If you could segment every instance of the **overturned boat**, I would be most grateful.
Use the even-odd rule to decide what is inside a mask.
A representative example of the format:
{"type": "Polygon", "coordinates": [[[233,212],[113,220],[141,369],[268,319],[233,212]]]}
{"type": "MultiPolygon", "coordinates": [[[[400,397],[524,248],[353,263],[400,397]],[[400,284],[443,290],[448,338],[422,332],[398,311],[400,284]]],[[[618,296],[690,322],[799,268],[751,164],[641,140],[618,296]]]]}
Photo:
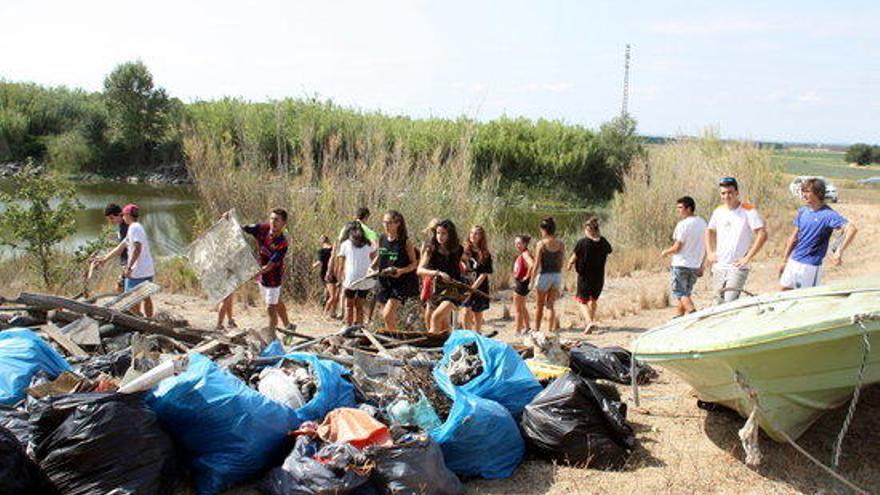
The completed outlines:
{"type": "Polygon", "coordinates": [[[672,321],[642,335],[633,345],[634,356],[641,361],[659,365],[673,372],[693,387],[701,400],[728,406],[746,417],[756,412],[759,426],[774,440],[797,439],[825,412],[844,404],[858,387],[880,381],[880,275],[854,281],[741,299],[724,305],[709,308],[672,321]]]}

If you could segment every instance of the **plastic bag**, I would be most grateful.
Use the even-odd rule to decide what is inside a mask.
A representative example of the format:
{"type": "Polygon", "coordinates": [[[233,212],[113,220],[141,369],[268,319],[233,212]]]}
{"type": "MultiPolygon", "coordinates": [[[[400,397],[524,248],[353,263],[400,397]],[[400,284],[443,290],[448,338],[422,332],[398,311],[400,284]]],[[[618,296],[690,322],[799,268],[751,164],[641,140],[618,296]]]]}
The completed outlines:
{"type": "Polygon", "coordinates": [[[72,370],[62,356],[36,334],[29,329],[17,328],[0,332],[0,405],[14,405],[25,397],[25,391],[29,386],[32,378],[38,371],[44,371],[52,380],[62,372],[72,370]]]}
{"type": "Polygon", "coordinates": [[[405,438],[394,446],[387,448],[370,448],[367,453],[375,462],[373,480],[383,494],[406,495],[459,495],[462,491],[461,483],[454,473],[447,468],[439,445],[426,436],[420,436],[413,438],[405,438]]]}
{"type": "Polygon", "coordinates": [[[303,353],[290,353],[285,355],[283,360],[277,364],[277,367],[283,366],[284,360],[290,360],[309,365],[309,370],[317,380],[317,392],[306,404],[296,410],[297,416],[303,421],[322,421],[325,415],[334,409],[341,407],[356,407],[354,387],[345,377],[351,372],[339,364],[332,361],[321,359],[311,354],[303,353]]]}
{"type": "Polygon", "coordinates": [[[267,345],[259,354],[260,357],[279,357],[285,355],[285,350],[281,342],[276,339],[267,345]]]}
{"type": "Polygon", "coordinates": [[[27,455],[23,446],[9,430],[0,426],[0,495],[58,495],[57,491],[42,473],[39,468],[27,455]]]}
{"type": "Polygon", "coordinates": [[[441,447],[447,466],[457,474],[465,476],[481,476],[488,479],[509,477],[520,463],[525,451],[524,443],[516,423],[508,410],[495,401],[484,399],[457,389],[453,396],[453,405],[446,420],[441,426],[430,431],[430,435],[441,447]]]}
{"type": "Polygon", "coordinates": [[[359,409],[347,408],[338,408],[327,414],[323,422],[318,428],[318,434],[323,441],[331,443],[347,443],[359,449],[363,449],[371,445],[390,446],[392,442],[388,427],[375,419],[366,412],[359,409]]]}
{"type": "Polygon", "coordinates": [[[25,446],[30,442],[32,435],[32,429],[29,420],[29,415],[27,411],[23,409],[17,409],[4,406],[0,406],[0,427],[5,428],[16,437],[20,444],[25,446]]]}
{"type": "Polygon", "coordinates": [[[525,408],[521,421],[522,430],[527,442],[540,456],[564,463],[600,469],[618,469],[623,466],[635,444],[635,435],[626,420],[626,405],[610,398],[593,382],[570,372],[554,381],[525,408]]]}
{"type": "MultiPolygon", "coordinates": [[[[570,369],[586,379],[603,379],[626,385],[631,384],[631,376],[632,354],[624,348],[615,346],[600,348],[587,343],[583,343],[570,351],[570,369]]],[[[638,384],[645,384],[657,377],[656,371],[648,365],[637,361],[636,366],[638,384]]]]}
{"type": "Polygon", "coordinates": [[[498,402],[517,418],[523,409],[542,388],[523,360],[512,347],[504,343],[487,338],[468,330],[456,330],[446,341],[443,347],[444,356],[434,368],[433,374],[440,389],[451,397],[456,388],[485,399],[489,399],[498,402]],[[445,371],[451,355],[457,348],[471,343],[476,343],[484,369],[482,373],[460,387],[453,385],[445,371]]]}
{"type": "Polygon", "coordinates": [[[31,441],[34,446],[35,454],[37,458],[45,457],[49,452],[42,446],[47,438],[60,426],[75,409],[81,405],[110,400],[112,393],[79,393],[60,396],[51,396],[36,400],[29,400],[27,408],[30,414],[30,420],[32,435],[31,441]]]}
{"type": "Polygon", "coordinates": [[[77,406],[52,434],[41,444],[37,458],[43,471],[64,495],[103,495],[109,493],[124,495],[159,495],[172,493],[177,475],[175,453],[172,440],[160,427],[155,414],[145,405],[141,394],[114,394],[77,406]]]}
{"type": "Polygon", "coordinates": [[[189,366],[183,374],[163,380],[148,396],[148,403],[156,412],[162,425],[185,450],[185,455],[193,472],[197,491],[201,495],[212,495],[238,483],[251,479],[265,469],[279,456],[286,442],[286,434],[297,427],[300,421],[293,410],[269,399],[246,386],[243,382],[220,368],[205,356],[194,354],[189,357],[189,366]]]}
{"type": "Polygon", "coordinates": [[[95,356],[75,366],[78,373],[90,379],[96,379],[101,373],[105,373],[114,377],[121,377],[125,375],[132,363],[131,349],[121,349],[123,350],[114,351],[107,354],[95,356]]]}
{"type": "Polygon", "coordinates": [[[278,368],[266,368],[260,373],[258,388],[259,392],[271,399],[294,409],[298,409],[304,405],[306,401],[298,385],[294,378],[278,368]]]}
{"type": "Polygon", "coordinates": [[[306,435],[300,435],[296,440],[295,447],[285,460],[282,466],[272,469],[260,484],[261,491],[270,495],[344,495],[353,493],[360,487],[366,484],[369,479],[369,473],[352,467],[366,464],[364,457],[356,448],[345,444],[329,444],[321,449],[319,441],[306,435]]]}

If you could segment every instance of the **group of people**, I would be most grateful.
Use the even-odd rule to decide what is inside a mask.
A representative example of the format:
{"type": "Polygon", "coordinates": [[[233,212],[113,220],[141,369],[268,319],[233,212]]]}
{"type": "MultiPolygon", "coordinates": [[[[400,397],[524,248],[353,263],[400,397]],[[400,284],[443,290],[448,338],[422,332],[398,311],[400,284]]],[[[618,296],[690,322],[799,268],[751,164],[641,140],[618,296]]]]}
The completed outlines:
{"type": "MultiPolygon", "coordinates": [[[[387,330],[398,331],[398,312],[406,301],[417,298],[424,307],[424,322],[430,333],[449,332],[453,314],[460,311],[462,327],[480,331],[490,305],[489,288],[494,265],[486,229],[475,224],[462,242],[455,224],[450,219],[433,219],[423,232],[425,240],[417,247],[402,213],[391,209],[383,215],[381,234],[368,227],[369,209],[361,207],[333,240],[323,235],[315,264],[325,288],[324,313],[335,318],[340,301],[344,300],[344,319],[347,326],[365,322],[365,301],[373,289],[387,330]]],[[[696,203],[689,195],[677,199],[676,208],[680,218],[672,235],[673,243],[661,251],[661,257],[671,256],[671,292],[677,303],[677,317],[696,310],[692,296],[696,280],[711,268],[716,303],[735,301],[744,290],[751,263],[768,239],[764,220],[754,205],[740,200],[738,181],[728,176],[718,182],[721,204],[713,211],[708,223],[696,214],[696,203]]],[[[555,305],[563,290],[563,268],[577,273],[576,298],[584,319],[584,331],[589,334],[597,324],[597,303],[603,291],[606,260],[614,249],[600,232],[599,218],[590,216],[584,224],[583,237],[577,241],[566,263],[564,242],[558,238],[556,222],[550,216],[539,223],[540,237],[532,252],[530,235],[520,234],[513,239],[517,253],[512,269],[516,333],[541,329],[545,320],[549,331],[560,329],[555,305]],[[533,288],[536,292],[534,320],[526,304],[527,297],[533,288]]],[[[858,229],[825,203],[826,184],[819,178],[804,180],[801,192],[805,205],[796,211],[792,231],[784,245],[779,283],[782,290],[816,286],[820,283],[822,267],[834,231],[841,229],[845,234],[833,254],[833,264],[839,264],[858,229]]],[[[267,308],[269,328],[273,333],[279,324],[292,329],[281,295],[288,242],[285,232],[289,214],[281,208],[271,210],[267,221],[241,227],[257,241],[260,269],[257,280],[267,308]]],[[[141,213],[137,205],[110,205],[104,210],[107,221],[118,226],[118,245],[107,254],[91,260],[98,266],[118,256],[121,267],[120,290],[129,291],[156,276],[146,232],[138,220],[141,213]]],[[[233,318],[233,295],[219,305],[217,328],[237,326],[233,318]]],[[[133,310],[150,318],[153,314],[153,302],[147,298],[133,310]]]]}
{"type": "MultiPolygon", "coordinates": [[[[673,244],[661,251],[661,257],[672,256],[671,291],[677,303],[677,317],[696,310],[691,294],[697,279],[703,275],[704,267],[711,268],[716,304],[734,301],[741,295],[750,272],[750,264],[768,239],[764,220],[754,205],[740,200],[739,185],[734,177],[724,177],[718,183],[721,204],[713,211],[708,223],[696,214],[696,204],[692,197],[685,196],[678,199],[676,205],[680,219],[673,233],[673,244]]],[[[832,264],[842,264],[843,254],[856,235],[857,227],[825,203],[826,184],[821,178],[811,178],[803,182],[800,192],[805,205],[798,209],[792,223],[793,228],[784,245],[782,261],[779,267],[779,289],[784,290],[813,287],[821,283],[822,263],[828,251],[831,238],[835,231],[842,230],[844,236],[832,255],[832,264]]]]}

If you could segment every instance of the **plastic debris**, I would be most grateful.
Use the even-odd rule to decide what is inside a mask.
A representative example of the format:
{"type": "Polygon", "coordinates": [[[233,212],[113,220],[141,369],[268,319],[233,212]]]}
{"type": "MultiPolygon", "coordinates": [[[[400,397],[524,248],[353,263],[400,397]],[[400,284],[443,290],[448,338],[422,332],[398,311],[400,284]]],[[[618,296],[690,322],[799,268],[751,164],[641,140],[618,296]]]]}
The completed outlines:
{"type": "Polygon", "coordinates": [[[34,375],[41,371],[46,373],[50,379],[54,379],[64,371],[71,371],[71,367],[58,352],[31,330],[20,328],[0,331],[0,405],[13,405],[24,398],[26,389],[31,385],[31,381],[34,375]]]}
{"type": "Polygon", "coordinates": [[[558,462],[600,469],[618,469],[622,467],[635,445],[635,437],[632,429],[626,421],[626,405],[614,399],[612,394],[607,394],[593,382],[570,372],[554,381],[525,408],[521,421],[522,430],[528,444],[538,455],[558,462]]]}
{"type": "MultiPolygon", "coordinates": [[[[600,348],[587,343],[583,343],[570,351],[570,367],[572,371],[587,379],[603,379],[626,385],[631,384],[632,353],[621,347],[615,346],[600,348]]],[[[658,376],[656,371],[648,365],[636,361],[637,378],[638,384],[647,384],[658,376]]]]}
{"type": "Polygon", "coordinates": [[[297,416],[304,421],[321,421],[328,412],[340,407],[356,407],[354,387],[346,378],[351,374],[347,369],[337,363],[319,358],[310,353],[287,353],[282,361],[278,363],[277,368],[289,370],[303,370],[294,372],[299,374],[297,378],[304,384],[301,389],[305,404],[301,407],[296,409],[297,416]]]}
{"type": "Polygon", "coordinates": [[[248,387],[240,380],[220,368],[209,359],[199,354],[190,354],[189,366],[184,373],[161,382],[148,398],[148,402],[156,412],[162,425],[182,447],[194,475],[197,491],[201,495],[212,495],[234,485],[251,479],[265,469],[279,455],[286,441],[287,432],[296,428],[301,423],[294,410],[269,399],[248,387]]]}
{"type": "Polygon", "coordinates": [[[388,412],[391,418],[396,422],[403,425],[417,426],[424,431],[428,431],[441,425],[442,421],[427,398],[424,393],[420,393],[419,402],[413,403],[407,400],[399,400],[390,406],[388,412]]]}
{"type": "Polygon", "coordinates": [[[438,444],[425,435],[408,435],[395,442],[395,446],[384,448],[369,448],[366,453],[375,462],[373,480],[382,493],[400,495],[459,495],[462,491],[462,485],[453,472],[448,469],[444,461],[443,454],[438,444]]]}
{"type": "Polygon", "coordinates": [[[317,430],[319,437],[324,441],[330,443],[347,443],[361,450],[371,445],[388,446],[392,444],[390,433],[388,427],[373,418],[367,413],[358,409],[348,408],[338,408],[329,413],[317,430]]]}
{"type": "Polygon", "coordinates": [[[42,473],[37,465],[27,455],[23,446],[10,431],[0,426],[0,494],[9,495],[17,494],[38,495],[58,495],[57,491],[42,473]]]}
{"type": "MultiPolygon", "coordinates": [[[[519,417],[523,409],[542,388],[524,361],[514,349],[507,344],[480,335],[471,331],[459,330],[452,333],[444,345],[444,356],[433,370],[433,375],[439,388],[452,398],[457,388],[482,398],[493,400],[504,406],[514,417],[519,417]],[[472,348],[476,346],[483,369],[480,373],[458,387],[447,373],[448,364],[461,347],[472,348]]],[[[458,359],[471,359],[466,357],[458,359]]]]}
{"type": "Polygon", "coordinates": [[[296,440],[294,448],[285,460],[282,466],[272,469],[259,485],[262,492],[271,495],[347,495],[369,482],[370,473],[367,459],[357,448],[346,444],[329,444],[322,448],[319,441],[307,435],[299,435],[296,440]]]}

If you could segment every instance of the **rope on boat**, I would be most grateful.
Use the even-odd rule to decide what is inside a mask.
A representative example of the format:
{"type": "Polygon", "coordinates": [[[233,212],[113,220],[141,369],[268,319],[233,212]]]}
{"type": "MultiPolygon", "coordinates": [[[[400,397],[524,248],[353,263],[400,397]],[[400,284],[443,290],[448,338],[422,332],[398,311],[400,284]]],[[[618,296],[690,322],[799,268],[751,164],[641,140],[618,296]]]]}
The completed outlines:
{"type": "Polygon", "coordinates": [[[863,348],[863,354],[852,398],[844,422],[836,440],[834,449],[832,455],[832,468],[837,470],[839,466],[840,454],[841,454],[843,441],[847,433],[854,415],[860,396],[861,389],[864,381],[864,375],[868,357],[870,353],[871,347],[868,337],[867,329],[864,323],[865,320],[873,319],[877,319],[879,315],[863,314],[857,314],[852,317],[853,324],[858,324],[862,330],[863,348]]]}
{"type": "Polygon", "coordinates": [[[841,475],[805,450],[794,441],[784,430],[777,427],[770,418],[759,402],[757,391],[749,385],[746,378],[737,370],[735,376],[736,383],[739,385],[753,406],[753,415],[755,411],[760,412],[764,420],[786,440],[793,448],[834,478],[845,485],[859,495],[870,495],[870,492],[858,486],[841,475]]]}

